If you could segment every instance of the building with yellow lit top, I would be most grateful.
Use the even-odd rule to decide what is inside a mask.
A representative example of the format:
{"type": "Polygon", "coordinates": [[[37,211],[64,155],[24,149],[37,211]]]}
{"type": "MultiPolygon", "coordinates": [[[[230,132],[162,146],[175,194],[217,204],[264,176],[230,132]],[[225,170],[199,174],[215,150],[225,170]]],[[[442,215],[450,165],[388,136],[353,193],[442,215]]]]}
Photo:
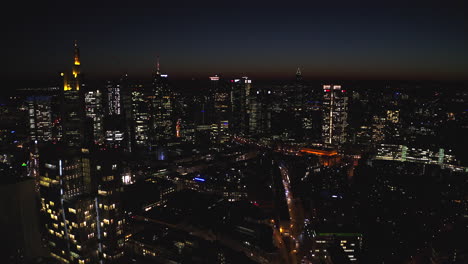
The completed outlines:
{"type": "Polygon", "coordinates": [[[83,82],[82,81],[80,56],[80,52],[77,44],[75,41],[74,50],[74,60],[71,74],[63,74],[63,85],[61,113],[61,118],[63,133],[63,141],[70,146],[79,147],[83,145],[85,141],[84,136],[84,122],[85,118],[84,95],[82,91],[83,82]]]}

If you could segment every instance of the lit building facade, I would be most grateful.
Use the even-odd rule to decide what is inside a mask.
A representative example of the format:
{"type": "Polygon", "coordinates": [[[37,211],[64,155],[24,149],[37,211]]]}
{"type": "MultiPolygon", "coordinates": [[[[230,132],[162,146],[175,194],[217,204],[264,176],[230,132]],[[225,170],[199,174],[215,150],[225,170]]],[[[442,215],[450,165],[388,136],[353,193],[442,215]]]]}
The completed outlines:
{"type": "Polygon", "coordinates": [[[75,42],[74,51],[74,62],[71,75],[67,74],[63,74],[64,88],[63,88],[61,113],[63,134],[63,141],[70,146],[79,147],[83,145],[85,141],[84,134],[84,119],[85,115],[84,98],[82,90],[83,83],[82,83],[80,55],[79,48],[75,42]]]}
{"type": "Polygon", "coordinates": [[[318,233],[315,237],[316,246],[312,253],[314,258],[322,259],[331,258],[332,263],[344,263],[342,262],[335,262],[340,259],[335,256],[335,261],[333,261],[334,256],[341,255],[340,253],[345,253],[343,254],[347,258],[349,262],[354,263],[359,263],[359,257],[361,253],[362,245],[363,241],[362,234],[358,233],[318,233]],[[335,252],[340,251],[342,252],[335,252]]]}
{"type": "Polygon", "coordinates": [[[173,102],[174,104],[173,95],[168,85],[167,75],[160,72],[159,59],[158,59],[156,71],[154,75],[152,86],[153,89],[150,97],[151,99],[151,124],[152,136],[151,140],[154,145],[156,141],[166,140],[175,137],[175,122],[173,122],[173,102]]]}
{"type": "Polygon", "coordinates": [[[33,96],[27,98],[28,111],[29,121],[29,137],[31,141],[47,142],[52,140],[52,129],[53,125],[52,123],[51,96],[33,96]]]}
{"type": "Polygon", "coordinates": [[[243,134],[248,133],[248,125],[249,125],[247,109],[248,108],[250,91],[252,86],[252,81],[247,77],[243,77],[239,79],[234,79],[230,81],[231,87],[231,105],[230,130],[236,133],[241,133],[243,134]]]}
{"type": "Polygon", "coordinates": [[[145,148],[149,147],[150,121],[149,104],[145,89],[140,83],[139,85],[134,85],[131,87],[132,91],[132,106],[133,130],[134,146],[137,148],[145,148]]]}
{"type": "Polygon", "coordinates": [[[347,139],[347,132],[346,130],[348,125],[347,121],[348,111],[348,98],[346,92],[346,90],[342,89],[341,85],[323,85],[323,106],[322,110],[323,115],[322,132],[322,136],[324,143],[334,145],[339,145],[345,143],[347,139]]]}
{"type": "Polygon", "coordinates": [[[268,134],[271,128],[271,110],[270,108],[272,100],[272,91],[269,89],[259,89],[252,92],[249,98],[248,116],[249,124],[249,134],[261,135],[268,134]]]}
{"type": "Polygon", "coordinates": [[[107,115],[121,115],[121,97],[120,86],[119,84],[115,84],[109,81],[108,81],[106,86],[107,94],[107,115]]]}
{"type": "Polygon", "coordinates": [[[468,169],[464,167],[458,166],[458,163],[454,155],[451,154],[451,150],[446,150],[442,148],[435,150],[426,149],[409,147],[403,145],[381,144],[377,149],[377,153],[374,159],[381,160],[388,160],[404,162],[413,162],[418,163],[433,164],[441,166],[441,167],[459,171],[467,171],[468,169]]]}
{"type": "Polygon", "coordinates": [[[55,146],[43,150],[40,161],[40,191],[42,210],[45,217],[45,228],[47,232],[45,236],[50,252],[51,256],[63,263],[75,263],[79,264],[88,263],[97,263],[98,259],[96,229],[96,214],[94,198],[89,195],[92,188],[89,159],[87,149],[77,150],[68,149],[64,146],[55,146]]]}
{"type": "Polygon", "coordinates": [[[122,101],[121,92],[121,85],[108,81],[106,87],[106,94],[107,92],[106,101],[106,116],[104,121],[105,133],[105,143],[107,147],[112,148],[122,148],[128,142],[124,139],[129,135],[125,134],[126,124],[126,119],[123,113],[122,101]]]}
{"type": "Polygon", "coordinates": [[[104,263],[113,263],[123,257],[124,251],[124,227],[125,219],[121,207],[121,194],[123,190],[123,180],[122,182],[123,170],[122,163],[120,162],[122,153],[106,151],[108,152],[99,152],[92,160],[92,170],[97,182],[97,188],[96,207],[98,228],[96,229],[99,240],[98,248],[100,257],[104,263]]]}
{"type": "Polygon", "coordinates": [[[86,92],[85,97],[86,116],[92,119],[93,127],[93,139],[94,143],[100,145],[104,144],[104,111],[103,106],[102,93],[98,90],[94,91],[90,91],[86,92]]]}

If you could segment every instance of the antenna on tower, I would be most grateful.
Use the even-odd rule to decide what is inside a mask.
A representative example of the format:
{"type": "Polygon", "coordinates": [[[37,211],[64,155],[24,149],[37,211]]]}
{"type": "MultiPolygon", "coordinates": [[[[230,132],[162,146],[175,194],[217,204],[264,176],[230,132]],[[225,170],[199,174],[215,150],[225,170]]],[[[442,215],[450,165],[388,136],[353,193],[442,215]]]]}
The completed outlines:
{"type": "Polygon", "coordinates": [[[157,56],[157,65],[156,74],[158,74],[159,76],[160,72],[160,67],[159,56],[157,56]]]}
{"type": "Polygon", "coordinates": [[[300,66],[299,68],[298,66],[296,73],[296,75],[302,75],[301,72],[300,66]]]}

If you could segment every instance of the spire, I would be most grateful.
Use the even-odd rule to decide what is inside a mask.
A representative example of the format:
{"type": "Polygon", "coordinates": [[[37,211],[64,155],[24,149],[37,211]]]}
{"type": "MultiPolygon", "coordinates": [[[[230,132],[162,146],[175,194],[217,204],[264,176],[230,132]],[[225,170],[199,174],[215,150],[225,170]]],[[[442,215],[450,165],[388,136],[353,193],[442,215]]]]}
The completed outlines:
{"type": "Polygon", "coordinates": [[[159,56],[157,56],[157,61],[156,74],[159,75],[160,75],[160,67],[159,56]]]}
{"type": "Polygon", "coordinates": [[[76,40],[75,39],[74,46],[74,65],[80,65],[80,55],[78,45],[76,40]]]}
{"type": "Polygon", "coordinates": [[[80,90],[81,84],[80,76],[81,72],[80,67],[81,64],[80,59],[80,53],[77,42],[75,39],[74,46],[74,63],[72,67],[72,71],[73,79],[72,83],[67,83],[67,89],[65,90],[80,90]]]}

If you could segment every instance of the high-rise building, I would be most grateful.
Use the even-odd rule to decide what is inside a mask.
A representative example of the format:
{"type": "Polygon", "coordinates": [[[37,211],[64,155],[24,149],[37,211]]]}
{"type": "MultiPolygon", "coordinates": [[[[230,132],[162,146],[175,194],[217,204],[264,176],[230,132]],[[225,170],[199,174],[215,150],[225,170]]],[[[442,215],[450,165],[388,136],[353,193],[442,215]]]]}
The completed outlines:
{"type": "Polygon", "coordinates": [[[121,93],[120,84],[115,83],[108,81],[106,87],[107,94],[106,99],[107,105],[106,110],[107,108],[106,115],[104,124],[105,130],[105,142],[107,146],[113,148],[117,148],[124,147],[125,132],[126,127],[125,122],[125,118],[123,114],[122,101],[121,93]]]}
{"type": "Polygon", "coordinates": [[[334,145],[339,145],[345,143],[347,138],[347,133],[346,129],[348,124],[347,122],[348,108],[348,98],[345,90],[339,85],[323,85],[323,107],[322,111],[323,115],[322,130],[322,136],[324,143],[334,145]]]}
{"type": "Polygon", "coordinates": [[[252,134],[262,135],[266,134],[270,132],[271,124],[271,108],[270,110],[271,103],[272,91],[269,89],[257,89],[257,90],[252,92],[252,93],[249,97],[249,105],[248,109],[249,117],[249,133],[252,134]]]}
{"type": "Polygon", "coordinates": [[[149,147],[150,143],[149,139],[150,131],[150,103],[146,95],[147,94],[145,88],[142,84],[138,84],[129,86],[132,91],[131,95],[132,107],[132,116],[133,140],[133,144],[136,148],[145,149],[149,147]]]}
{"type": "Polygon", "coordinates": [[[51,102],[52,98],[49,96],[32,96],[27,98],[29,121],[29,137],[31,141],[47,142],[52,140],[52,123],[51,102]]]}
{"type": "Polygon", "coordinates": [[[125,128],[124,130],[125,134],[124,138],[125,138],[124,146],[126,147],[126,151],[131,152],[133,151],[134,127],[133,117],[132,104],[132,91],[130,88],[128,80],[128,75],[126,74],[121,77],[120,81],[121,91],[121,100],[122,104],[121,111],[123,112],[125,128]]]}
{"type": "Polygon", "coordinates": [[[296,72],[296,81],[302,81],[302,75],[301,70],[298,66],[298,68],[296,72]]]}
{"type": "Polygon", "coordinates": [[[63,74],[64,80],[64,85],[61,111],[63,135],[63,141],[70,146],[80,147],[85,143],[84,123],[85,111],[83,93],[81,89],[83,85],[82,81],[80,55],[79,49],[75,41],[74,52],[74,62],[71,75],[67,74],[63,74]]]}
{"type": "Polygon", "coordinates": [[[93,127],[93,140],[95,144],[100,145],[104,144],[104,112],[103,105],[102,94],[99,89],[94,91],[90,91],[86,92],[85,96],[86,116],[92,119],[93,127]]]}
{"type": "Polygon", "coordinates": [[[51,256],[63,263],[97,263],[98,257],[97,253],[96,216],[95,199],[90,194],[93,186],[90,173],[90,163],[87,149],[71,149],[66,146],[59,145],[47,146],[41,151],[40,168],[40,191],[42,210],[45,217],[46,238],[51,256]]]}
{"type": "Polygon", "coordinates": [[[121,115],[121,99],[120,84],[116,84],[109,81],[108,81],[106,86],[107,94],[107,115],[113,116],[116,115],[121,115]]]}
{"type": "Polygon", "coordinates": [[[156,71],[153,78],[152,88],[153,88],[150,98],[151,98],[151,120],[152,139],[151,137],[152,145],[159,141],[164,140],[170,139],[171,137],[175,137],[175,125],[173,121],[173,95],[169,87],[167,78],[167,74],[161,74],[160,69],[159,58],[158,58],[156,71]]]}
{"type": "Polygon", "coordinates": [[[230,96],[229,87],[223,81],[220,76],[217,75],[210,77],[210,89],[209,93],[212,98],[211,101],[213,105],[212,109],[214,112],[214,122],[218,123],[221,120],[227,120],[229,117],[229,113],[231,105],[230,104],[231,100],[230,96]]]}
{"type": "Polygon", "coordinates": [[[249,123],[248,118],[248,103],[250,93],[252,80],[248,79],[248,77],[243,77],[240,79],[235,79],[231,80],[231,119],[229,123],[231,130],[237,133],[248,133],[248,127],[249,123]]]}
{"type": "Polygon", "coordinates": [[[92,172],[97,182],[97,195],[96,199],[97,223],[98,251],[103,264],[114,263],[124,255],[124,225],[125,219],[121,208],[121,194],[123,190],[122,183],[122,178],[124,171],[121,157],[123,153],[116,151],[107,151],[103,152],[98,152],[92,159],[92,172]]]}

